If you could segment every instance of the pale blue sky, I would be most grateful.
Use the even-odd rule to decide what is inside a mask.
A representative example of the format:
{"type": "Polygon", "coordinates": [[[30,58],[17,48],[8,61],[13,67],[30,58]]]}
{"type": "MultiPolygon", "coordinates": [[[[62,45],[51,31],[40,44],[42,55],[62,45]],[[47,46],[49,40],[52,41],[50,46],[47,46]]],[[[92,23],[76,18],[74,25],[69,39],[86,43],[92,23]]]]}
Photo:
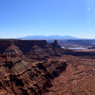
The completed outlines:
{"type": "Polygon", "coordinates": [[[95,38],[95,0],[0,0],[0,38],[7,38],[22,37],[32,35],[61,35],[61,36],[65,35],[69,35],[82,38],[95,38]]]}

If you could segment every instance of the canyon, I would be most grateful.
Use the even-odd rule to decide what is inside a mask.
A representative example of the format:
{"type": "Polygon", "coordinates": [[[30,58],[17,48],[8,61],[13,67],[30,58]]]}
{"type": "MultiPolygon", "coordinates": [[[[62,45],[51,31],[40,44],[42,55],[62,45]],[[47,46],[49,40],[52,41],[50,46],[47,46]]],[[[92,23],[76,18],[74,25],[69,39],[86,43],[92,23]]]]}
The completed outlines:
{"type": "Polygon", "coordinates": [[[88,52],[82,51],[76,51],[68,49],[63,49],[59,44],[58,46],[57,40],[50,44],[47,43],[46,40],[16,40],[11,39],[7,40],[0,40],[0,87],[0,95],[47,95],[95,95],[95,52],[89,51],[88,52]]]}

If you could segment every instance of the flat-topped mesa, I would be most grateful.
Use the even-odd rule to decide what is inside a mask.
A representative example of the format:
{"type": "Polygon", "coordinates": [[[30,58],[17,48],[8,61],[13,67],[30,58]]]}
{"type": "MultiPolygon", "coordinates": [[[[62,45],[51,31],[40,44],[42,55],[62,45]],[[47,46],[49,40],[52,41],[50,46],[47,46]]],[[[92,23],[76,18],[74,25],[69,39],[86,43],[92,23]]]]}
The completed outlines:
{"type": "MultiPolygon", "coordinates": [[[[29,52],[32,48],[32,47],[36,45],[37,46],[43,49],[47,44],[48,47],[49,44],[45,41],[47,40],[0,40],[0,53],[7,53],[9,55],[10,52],[17,54],[18,51],[19,53],[19,51],[24,53],[25,54],[29,52]],[[17,51],[17,52],[16,53],[16,51],[17,51]]],[[[59,46],[57,42],[57,40],[55,40],[51,45],[50,43],[51,47],[54,47],[59,46]]]]}
{"type": "Polygon", "coordinates": [[[4,53],[5,50],[13,44],[18,47],[19,47],[20,50],[24,53],[25,53],[29,52],[31,48],[35,45],[37,45],[41,47],[43,47],[47,44],[49,44],[45,41],[47,40],[0,40],[0,53],[4,53]]]}
{"type": "Polygon", "coordinates": [[[47,44],[49,44],[45,41],[47,40],[18,40],[20,41],[15,41],[14,44],[19,47],[22,52],[24,53],[28,53],[34,45],[40,46],[42,48],[47,44]]]}

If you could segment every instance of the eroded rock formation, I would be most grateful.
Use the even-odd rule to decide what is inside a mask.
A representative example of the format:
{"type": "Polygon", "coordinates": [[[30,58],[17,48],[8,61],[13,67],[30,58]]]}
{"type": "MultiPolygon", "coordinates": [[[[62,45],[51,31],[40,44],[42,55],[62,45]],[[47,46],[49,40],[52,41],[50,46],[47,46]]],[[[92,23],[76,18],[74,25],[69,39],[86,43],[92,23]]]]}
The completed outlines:
{"type": "Polygon", "coordinates": [[[6,50],[5,48],[4,54],[8,56],[9,57],[21,57],[23,54],[23,52],[19,49],[20,48],[14,45],[10,45],[6,50]]]}
{"type": "MultiPolygon", "coordinates": [[[[63,49],[57,44],[57,41],[56,41],[51,44],[49,44],[45,41],[39,41],[11,40],[1,40],[0,43],[0,52],[3,54],[0,54],[0,95],[47,95],[94,95],[95,93],[95,89],[94,91],[95,85],[95,59],[90,58],[92,57],[91,52],[76,52],[71,50],[63,49]]],[[[95,53],[93,53],[93,56],[95,56],[95,53]]]]}
{"type": "Polygon", "coordinates": [[[52,57],[56,56],[60,56],[61,53],[58,51],[58,47],[59,49],[61,48],[57,43],[57,41],[51,44],[49,44],[45,41],[30,41],[12,40],[1,40],[2,43],[5,42],[3,43],[5,44],[0,44],[0,48],[4,48],[2,49],[1,49],[0,62],[0,95],[6,95],[4,94],[13,95],[41,95],[45,93],[45,92],[49,92],[48,88],[52,87],[52,85],[51,80],[52,80],[56,77],[63,71],[65,71],[67,65],[65,62],[57,61],[59,60],[54,61],[52,57]],[[49,59],[53,60],[51,61],[47,60],[49,59]],[[8,45],[5,45],[6,44],[8,45]]]}
{"type": "Polygon", "coordinates": [[[58,76],[59,76],[59,74],[63,71],[65,71],[67,64],[63,62],[57,61],[52,61],[54,60],[50,61],[38,62],[37,61],[29,62],[29,61],[27,62],[18,58],[10,59],[12,58],[7,58],[7,60],[1,56],[0,59],[0,95],[6,95],[4,94],[13,95],[42,95],[47,92],[49,92],[48,88],[52,87],[53,86],[51,82],[51,79],[53,79],[58,76]]]}

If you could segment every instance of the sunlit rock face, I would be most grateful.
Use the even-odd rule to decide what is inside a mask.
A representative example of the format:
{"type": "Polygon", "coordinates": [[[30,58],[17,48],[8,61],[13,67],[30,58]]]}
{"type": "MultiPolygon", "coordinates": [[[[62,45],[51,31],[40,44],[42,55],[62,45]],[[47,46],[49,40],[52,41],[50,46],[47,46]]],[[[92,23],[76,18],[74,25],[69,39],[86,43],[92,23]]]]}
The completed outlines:
{"type": "Polygon", "coordinates": [[[57,41],[55,41],[51,44],[49,44],[45,41],[32,41],[12,40],[4,40],[4,43],[2,40],[2,45],[0,41],[0,52],[3,54],[0,54],[0,95],[7,95],[5,94],[12,95],[94,95],[95,93],[94,89],[95,87],[95,53],[93,53],[93,60],[92,57],[92,52],[78,52],[66,49],[62,49],[57,43],[57,41]]]}
{"type": "MultiPolygon", "coordinates": [[[[49,91],[49,87],[50,88],[53,86],[51,82],[55,77],[59,76],[59,74],[65,70],[67,66],[68,65],[64,62],[60,61],[55,61],[54,62],[53,57],[57,57],[55,56],[59,55],[57,50],[56,52],[56,48],[60,48],[56,41],[52,44],[49,44],[45,41],[30,41],[12,40],[7,40],[9,41],[4,40],[4,44],[2,44],[1,44],[0,48],[3,47],[4,49],[0,52],[4,53],[0,55],[0,78],[1,76],[0,83],[0,95],[3,95],[7,93],[9,95],[43,95],[44,93],[49,91]],[[6,43],[8,43],[8,45],[3,45],[6,43]],[[51,59],[50,61],[47,59],[51,59]]],[[[3,43],[3,41],[1,42],[3,43]]]]}
{"type": "Polygon", "coordinates": [[[51,57],[49,61],[49,57],[47,60],[43,60],[39,61],[30,59],[31,60],[26,60],[22,59],[19,57],[14,57],[16,58],[10,57],[8,57],[4,55],[1,55],[0,58],[0,95],[8,94],[9,95],[44,95],[44,94],[49,92],[49,89],[53,86],[52,83],[53,79],[59,76],[60,74],[61,73],[65,71],[67,66],[66,62],[61,61],[56,59],[56,60],[52,58],[51,57]]]}

